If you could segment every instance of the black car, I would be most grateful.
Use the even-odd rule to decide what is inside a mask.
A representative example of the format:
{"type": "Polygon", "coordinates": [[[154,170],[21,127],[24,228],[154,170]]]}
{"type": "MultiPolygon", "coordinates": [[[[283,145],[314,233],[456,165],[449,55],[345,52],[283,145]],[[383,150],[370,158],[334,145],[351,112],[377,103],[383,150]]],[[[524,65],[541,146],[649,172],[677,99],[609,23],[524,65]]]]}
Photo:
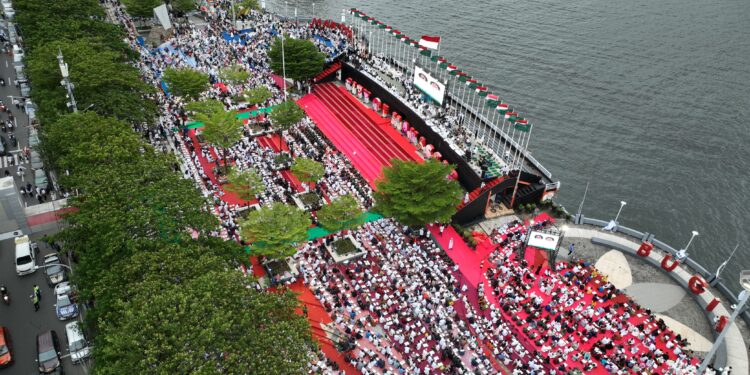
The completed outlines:
{"type": "Polygon", "coordinates": [[[61,355],[58,337],[55,331],[51,330],[38,334],[36,338],[37,356],[37,361],[39,368],[39,372],[46,374],[52,373],[57,374],[62,374],[62,370],[60,356],[61,355]]]}

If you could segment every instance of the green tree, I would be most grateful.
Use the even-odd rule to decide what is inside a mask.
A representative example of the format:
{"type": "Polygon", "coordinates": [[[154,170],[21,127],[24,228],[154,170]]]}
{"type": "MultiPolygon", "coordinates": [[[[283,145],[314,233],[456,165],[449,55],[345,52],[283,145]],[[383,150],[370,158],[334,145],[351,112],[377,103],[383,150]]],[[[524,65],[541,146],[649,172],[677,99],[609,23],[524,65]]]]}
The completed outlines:
{"type": "MultiPolygon", "coordinates": [[[[271,121],[275,129],[279,131],[280,133],[289,129],[294,125],[300,122],[304,118],[305,114],[304,112],[294,100],[289,100],[284,102],[283,102],[273,108],[270,115],[271,121]]],[[[279,149],[281,149],[281,144],[282,138],[280,135],[279,140],[279,149]]]]}
{"type": "Polygon", "coordinates": [[[128,288],[132,295],[117,305],[124,319],[102,322],[94,351],[97,373],[105,375],[137,374],[307,374],[308,351],[316,349],[310,335],[309,324],[303,316],[293,313],[300,303],[292,292],[270,293],[257,290],[249,286],[249,280],[236,271],[215,270],[201,273],[186,280],[181,279],[145,281],[128,288]]]}
{"type": "Polygon", "coordinates": [[[153,8],[160,6],[162,4],[162,0],[122,0],[123,3],[128,14],[134,17],[150,18],[153,17],[153,8]]]}
{"type": "Polygon", "coordinates": [[[291,172],[298,179],[303,182],[314,183],[324,177],[325,173],[325,167],[320,162],[307,158],[296,158],[291,168],[291,172]]]}
{"type": "Polygon", "coordinates": [[[376,190],[375,194],[377,211],[384,215],[392,217],[405,224],[412,226],[417,226],[435,222],[448,222],[456,211],[456,207],[460,202],[462,191],[457,182],[447,178],[453,168],[449,165],[445,165],[433,159],[420,164],[412,161],[405,161],[394,159],[391,166],[383,169],[384,177],[376,182],[376,190]]]}
{"type": "Polygon", "coordinates": [[[224,241],[220,238],[205,236],[194,240],[186,236],[176,240],[163,240],[143,241],[139,243],[140,249],[131,256],[108,265],[114,272],[106,272],[92,284],[91,292],[96,298],[95,307],[86,314],[87,323],[95,327],[100,320],[109,321],[118,321],[124,318],[123,312],[117,309],[118,302],[129,300],[132,288],[143,282],[158,282],[167,285],[177,281],[184,282],[206,273],[232,267],[245,257],[239,244],[233,241],[224,241]]]}
{"type": "Polygon", "coordinates": [[[265,190],[265,186],[259,174],[254,169],[242,170],[232,169],[227,178],[229,184],[223,187],[225,191],[236,193],[240,199],[247,201],[252,201],[261,193],[265,190]]]}
{"type": "Polygon", "coordinates": [[[196,0],[172,0],[169,2],[174,12],[183,13],[192,11],[196,9],[196,0]]]}
{"type": "Polygon", "coordinates": [[[362,224],[362,210],[359,206],[358,202],[350,195],[345,195],[333,200],[328,204],[323,206],[317,213],[318,219],[322,227],[331,232],[335,232],[356,227],[362,224]]]}
{"type": "Polygon", "coordinates": [[[233,65],[220,69],[219,76],[222,82],[235,84],[245,82],[251,74],[240,65],[238,64],[233,64],[233,65]]]}
{"type": "Polygon", "coordinates": [[[252,10],[261,10],[257,0],[239,0],[235,5],[235,10],[237,13],[242,15],[247,14],[252,10]]]}
{"type": "Polygon", "coordinates": [[[265,103],[269,99],[273,97],[272,93],[267,87],[263,86],[257,86],[244,92],[243,95],[250,105],[261,105],[265,103]]]}
{"type": "Polygon", "coordinates": [[[50,42],[32,50],[27,56],[28,74],[33,80],[35,101],[38,105],[40,119],[46,123],[53,122],[58,115],[69,112],[66,103],[65,91],[60,84],[61,77],[57,58],[58,51],[62,51],[69,68],[71,81],[75,84],[75,95],[80,110],[87,109],[105,115],[110,115],[129,122],[151,122],[156,114],[156,104],[144,97],[154,92],[154,88],[141,81],[138,68],[127,65],[128,59],[122,52],[108,49],[106,45],[99,45],[95,39],[81,39],[70,41],[66,40],[50,42]]]}
{"type": "Polygon", "coordinates": [[[190,100],[197,99],[201,93],[207,90],[209,86],[209,78],[207,74],[188,68],[177,69],[173,68],[167,68],[163,74],[163,78],[167,85],[170,92],[177,96],[182,96],[190,100]]]}
{"type": "Polygon", "coordinates": [[[321,73],[325,64],[326,55],[317,48],[314,43],[308,40],[285,37],[284,42],[284,61],[282,61],[282,43],[280,38],[275,39],[268,54],[271,68],[276,74],[281,75],[284,73],[284,64],[287,77],[297,81],[305,81],[321,73]]]}
{"type": "Polygon", "coordinates": [[[296,207],[275,202],[270,208],[266,207],[250,213],[247,218],[240,225],[243,239],[253,243],[252,250],[254,254],[279,259],[294,255],[296,251],[296,244],[306,240],[309,227],[311,223],[309,215],[296,207]]]}
{"type": "Polygon", "coordinates": [[[235,113],[231,111],[225,111],[223,105],[219,102],[215,100],[207,100],[200,102],[194,102],[190,103],[185,107],[189,110],[194,112],[193,117],[194,119],[203,123],[204,127],[202,133],[206,141],[211,144],[222,149],[223,161],[223,167],[225,174],[228,170],[228,155],[227,150],[240,140],[243,134],[242,129],[243,124],[241,120],[237,118],[235,113]]]}

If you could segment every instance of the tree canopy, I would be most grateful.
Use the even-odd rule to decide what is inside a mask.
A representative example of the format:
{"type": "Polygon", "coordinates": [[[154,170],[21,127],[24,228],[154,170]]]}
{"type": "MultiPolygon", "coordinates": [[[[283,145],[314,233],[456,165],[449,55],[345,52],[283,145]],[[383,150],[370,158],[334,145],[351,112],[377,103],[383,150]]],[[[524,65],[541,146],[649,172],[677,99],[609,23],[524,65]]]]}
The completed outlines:
{"type": "Polygon", "coordinates": [[[215,100],[206,100],[201,102],[195,102],[189,103],[186,107],[188,110],[193,111],[193,118],[203,123],[202,134],[207,142],[222,149],[225,173],[228,169],[227,158],[227,149],[231,147],[241,139],[243,134],[243,124],[241,119],[238,119],[233,111],[226,111],[221,103],[215,100]]]}
{"type": "Polygon", "coordinates": [[[328,204],[323,206],[317,213],[317,217],[321,226],[330,232],[337,232],[346,229],[350,229],[359,226],[362,222],[362,210],[359,206],[358,202],[350,195],[345,195],[333,200],[328,204]]]}
{"type": "MultiPolygon", "coordinates": [[[[293,312],[300,304],[293,293],[264,293],[250,287],[240,273],[190,267],[190,262],[182,262],[189,269],[196,271],[184,278],[148,280],[135,284],[129,290],[132,295],[126,300],[121,300],[116,306],[128,318],[121,320],[109,320],[100,326],[101,332],[95,348],[96,372],[100,374],[249,374],[306,374],[307,352],[314,348],[306,319],[293,312]]],[[[179,254],[175,253],[170,259],[176,261],[179,254]]]]}
{"type": "Polygon", "coordinates": [[[272,92],[268,88],[264,86],[257,86],[244,92],[243,95],[250,105],[261,105],[265,103],[269,99],[273,96],[272,92]]]}
{"type": "Polygon", "coordinates": [[[168,68],[164,70],[163,79],[166,82],[168,89],[173,95],[185,97],[189,100],[197,99],[201,93],[209,88],[209,79],[208,74],[204,73],[188,68],[177,69],[173,68],[168,68]]]}
{"type": "Polygon", "coordinates": [[[274,107],[270,115],[270,119],[275,127],[280,130],[286,130],[300,121],[304,118],[305,114],[304,112],[294,100],[288,100],[274,107]]]}
{"type": "Polygon", "coordinates": [[[219,76],[222,82],[229,83],[241,83],[245,81],[250,77],[250,73],[246,70],[241,65],[237,64],[233,64],[233,65],[220,69],[219,76]]]}
{"type": "Polygon", "coordinates": [[[125,6],[126,11],[132,16],[135,17],[149,18],[153,17],[153,8],[157,7],[162,4],[162,0],[124,0],[122,1],[125,6]]]}
{"type": "Polygon", "coordinates": [[[296,158],[291,168],[292,174],[298,179],[303,182],[314,183],[321,179],[325,174],[325,168],[320,162],[307,158],[296,158]]]}
{"type": "Polygon", "coordinates": [[[445,165],[434,159],[419,163],[394,159],[391,166],[383,169],[384,177],[376,182],[376,210],[386,216],[392,217],[405,224],[412,226],[417,226],[435,222],[448,222],[456,211],[456,207],[460,202],[462,191],[458,183],[447,178],[453,167],[449,165],[445,165]]]}
{"type": "Polygon", "coordinates": [[[126,56],[116,50],[111,50],[91,39],[52,41],[31,50],[27,56],[28,74],[33,80],[35,96],[39,109],[39,115],[42,120],[52,121],[60,114],[69,112],[66,103],[65,90],[60,84],[61,77],[57,58],[58,51],[62,51],[70,72],[70,79],[75,86],[74,94],[80,110],[88,108],[92,111],[105,115],[110,115],[129,122],[151,122],[156,114],[156,107],[154,103],[145,99],[146,95],[155,92],[153,88],[145,84],[140,78],[138,69],[126,64],[126,56]]]}
{"type": "Polygon", "coordinates": [[[228,184],[223,186],[224,190],[234,193],[242,200],[249,201],[256,199],[256,196],[265,190],[265,185],[256,170],[252,169],[244,170],[232,169],[227,176],[228,184]]]}
{"type": "Polygon", "coordinates": [[[257,255],[267,256],[273,258],[282,258],[294,255],[296,251],[296,244],[306,240],[307,236],[307,231],[311,223],[309,214],[293,206],[279,203],[275,203],[270,207],[265,207],[259,210],[251,212],[241,224],[241,234],[244,240],[253,243],[252,252],[257,255]]]}
{"type": "Polygon", "coordinates": [[[282,43],[281,38],[275,39],[268,54],[273,72],[279,75],[283,75],[285,66],[286,77],[290,78],[297,81],[304,81],[314,77],[322,71],[325,65],[326,55],[317,48],[314,43],[308,40],[285,37],[283,44],[284,60],[282,63],[282,43]]]}

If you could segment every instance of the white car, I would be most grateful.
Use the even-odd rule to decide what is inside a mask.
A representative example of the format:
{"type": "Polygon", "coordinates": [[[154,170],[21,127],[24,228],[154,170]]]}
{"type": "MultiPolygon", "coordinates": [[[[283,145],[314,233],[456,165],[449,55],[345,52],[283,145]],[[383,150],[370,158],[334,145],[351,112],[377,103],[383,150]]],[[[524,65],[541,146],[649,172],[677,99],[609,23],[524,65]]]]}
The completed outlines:
{"type": "Polygon", "coordinates": [[[81,329],[79,322],[72,322],[65,325],[65,330],[68,343],[68,349],[72,360],[74,364],[80,363],[84,359],[90,356],[91,352],[91,348],[89,347],[81,329]]]}
{"type": "Polygon", "coordinates": [[[69,282],[65,281],[58,284],[54,287],[54,291],[56,296],[65,295],[71,295],[75,296],[75,289],[73,285],[69,282]]]}

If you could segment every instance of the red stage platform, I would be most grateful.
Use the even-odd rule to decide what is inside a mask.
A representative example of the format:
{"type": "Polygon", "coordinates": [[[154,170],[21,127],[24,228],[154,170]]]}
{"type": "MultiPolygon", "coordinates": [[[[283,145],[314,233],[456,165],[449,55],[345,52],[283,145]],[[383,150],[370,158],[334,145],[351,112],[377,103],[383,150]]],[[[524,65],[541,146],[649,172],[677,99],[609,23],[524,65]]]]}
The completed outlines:
{"type": "Polygon", "coordinates": [[[389,120],[381,118],[376,112],[361,103],[343,88],[332,84],[321,84],[315,86],[314,93],[304,96],[298,103],[312,119],[327,138],[331,140],[338,150],[345,154],[351,160],[353,165],[371,185],[375,187],[375,182],[381,175],[383,166],[390,166],[392,159],[423,161],[416,148],[412,145],[395,129],[391,126],[389,120]]]}

